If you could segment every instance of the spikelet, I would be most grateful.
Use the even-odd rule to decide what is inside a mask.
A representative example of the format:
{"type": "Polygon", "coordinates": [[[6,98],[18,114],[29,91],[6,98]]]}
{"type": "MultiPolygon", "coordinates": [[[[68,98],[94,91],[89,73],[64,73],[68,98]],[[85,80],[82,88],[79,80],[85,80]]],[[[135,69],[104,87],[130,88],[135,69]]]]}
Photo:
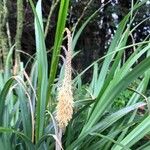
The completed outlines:
{"type": "Polygon", "coordinates": [[[68,50],[66,51],[65,66],[64,78],[62,82],[62,86],[58,89],[58,95],[57,100],[58,98],[58,103],[56,109],[56,119],[58,122],[58,124],[61,129],[65,129],[65,127],[69,124],[67,123],[71,120],[73,112],[73,97],[71,85],[71,70],[72,70],[71,66],[72,50],[71,46],[72,42],[71,32],[66,28],[67,35],[68,39],[68,50]]]}

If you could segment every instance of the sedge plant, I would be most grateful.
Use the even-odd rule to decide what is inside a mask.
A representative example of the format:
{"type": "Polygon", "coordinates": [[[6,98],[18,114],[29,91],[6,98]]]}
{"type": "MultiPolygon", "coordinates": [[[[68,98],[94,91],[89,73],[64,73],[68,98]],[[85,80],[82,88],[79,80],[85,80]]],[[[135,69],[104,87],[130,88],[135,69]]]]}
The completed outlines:
{"type": "Polygon", "coordinates": [[[130,45],[126,44],[128,39],[142,22],[134,27],[132,27],[137,12],[140,7],[145,4],[146,0],[138,1],[132,6],[130,11],[119,24],[117,30],[105,56],[95,61],[83,71],[79,73],[73,78],[71,77],[72,71],[71,60],[76,58],[74,54],[76,50],[76,45],[80,36],[88,24],[96,15],[99,10],[95,11],[81,26],[73,29],[73,33],[67,29],[65,27],[69,5],[69,0],[61,0],[59,3],[59,11],[55,36],[54,45],[52,49],[52,59],[48,60],[45,42],[45,33],[47,34],[48,30],[44,28],[43,21],[41,0],[38,0],[36,7],[32,0],[29,0],[35,19],[36,55],[32,64],[31,73],[29,74],[26,73],[24,64],[20,61],[18,73],[13,74],[12,56],[15,44],[9,51],[4,68],[0,73],[0,149],[15,149],[44,150],[52,149],[79,150],[84,149],[89,150],[93,149],[98,150],[102,149],[107,150],[111,149],[114,150],[132,149],[145,150],[150,147],[150,143],[148,139],[150,128],[150,110],[149,97],[144,93],[147,91],[150,75],[150,45],[149,36],[139,43],[134,42],[130,45]],[[123,108],[114,111],[112,108],[115,101],[123,91],[131,89],[131,85],[138,80],[138,83],[134,87],[128,101],[123,108]],[[82,84],[82,75],[86,75],[86,71],[92,67],[93,73],[92,80],[86,84],[82,84]],[[127,48],[134,48],[134,52],[122,62],[123,54],[127,48]],[[62,45],[65,30],[66,30],[68,39],[68,44],[66,48],[62,45]],[[59,60],[61,57],[64,60],[60,70],[58,70],[59,60]],[[59,56],[61,48],[64,49],[65,57],[59,56]],[[143,143],[140,147],[136,144],[143,139],[143,143]],[[146,109],[144,113],[140,114],[139,111],[142,108],[146,109]],[[51,61],[50,69],[47,61],[51,61]],[[58,71],[59,78],[56,76],[58,71]]]}

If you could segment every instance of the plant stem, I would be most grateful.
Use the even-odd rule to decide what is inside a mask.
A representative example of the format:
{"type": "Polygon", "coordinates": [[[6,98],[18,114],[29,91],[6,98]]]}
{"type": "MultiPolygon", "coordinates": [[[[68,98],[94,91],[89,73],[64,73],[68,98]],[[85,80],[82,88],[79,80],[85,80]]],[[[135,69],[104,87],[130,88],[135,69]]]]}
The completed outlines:
{"type": "Polygon", "coordinates": [[[56,3],[54,0],[52,3],[49,13],[46,25],[45,30],[44,36],[46,40],[46,38],[49,30],[50,23],[50,20],[53,12],[55,9],[59,1],[60,0],[56,0],[56,3]]]}
{"type": "Polygon", "coordinates": [[[62,129],[59,128],[58,131],[58,136],[57,134],[58,138],[58,141],[55,142],[55,146],[56,146],[55,150],[61,150],[62,148],[61,144],[62,146],[61,138],[62,140],[62,129]],[[60,143],[58,143],[59,140],[60,143]]]}
{"type": "Polygon", "coordinates": [[[23,29],[24,14],[23,1],[24,0],[17,0],[17,24],[16,35],[15,40],[16,46],[15,57],[17,65],[19,64],[20,60],[20,54],[18,50],[21,50],[21,41],[23,29]]]}

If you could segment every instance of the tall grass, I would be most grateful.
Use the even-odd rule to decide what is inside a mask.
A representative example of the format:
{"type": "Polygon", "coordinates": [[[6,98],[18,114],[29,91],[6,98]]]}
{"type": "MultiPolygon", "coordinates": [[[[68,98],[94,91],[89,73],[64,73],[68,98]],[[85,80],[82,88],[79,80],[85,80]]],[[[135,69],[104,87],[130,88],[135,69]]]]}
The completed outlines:
{"type": "MultiPolygon", "coordinates": [[[[47,59],[47,51],[45,42],[41,0],[38,0],[36,7],[32,0],[29,0],[35,19],[36,55],[32,64],[31,73],[29,74],[26,73],[24,64],[20,62],[20,68],[17,74],[13,75],[12,64],[11,65],[14,46],[10,50],[7,56],[5,67],[0,73],[0,149],[26,149],[33,150],[39,149],[43,150],[54,149],[65,149],[69,150],[78,149],[92,149],[96,150],[102,149],[107,150],[111,149],[116,150],[136,148],[136,144],[142,139],[144,144],[138,148],[139,150],[148,149],[150,145],[149,140],[145,139],[150,131],[149,98],[145,94],[148,86],[150,75],[150,57],[149,53],[150,45],[149,37],[139,43],[133,43],[127,46],[127,41],[138,26],[132,27],[133,22],[136,17],[136,12],[141,6],[145,4],[146,0],[141,2],[139,1],[132,7],[130,12],[126,15],[119,25],[112,41],[105,56],[97,60],[71,80],[71,84],[68,89],[73,90],[74,104],[74,113],[67,121],[68,126],[61,129],[56,116],[57,100],[60,87],[57,91],[58,84],[64,85],[62,82],[68,72],[67,65],[68,52],[67,47],[62,46],[69,4],[69,0],[61,0],[59,4],[59,11],[55,36],[54,45],[52,51],[52,60],[47,59]],[[137,83],[132,90],[132,94],[124,107],[116,111],[112,110],[115,100],[125,91],[129,90],[135,82],[137,83]],[[61,47],[65,49],[66,57],[62,66],[60,72],[59,78],[57,78],[58,66],[61,47]],[[91,82],[84,85],[82,83],[82,74],[86,75],[86,71],[93,67],[93,74],[91,82]],[[134,52],[124,61],[122,61],[123,55],[126,49],[132,47],[134,48],[134,52]],[[139,114],[139,110],[145,107],[145,113],[139,114]],[[52,61],[49,70],[48,61],[52,61]],[[73,89],[70,89],[71,85],[73,89]]],[[[78,40],[84,29],[96,14],[100,10],[97,10],[88,18],[82,26],[74,29],[72,36],[72,41],[68,41],[70,50],[75,53],[78,40]]],[[[66,99],[64,107],[68,104],[66,99]]],[[[66,90],[63,96],[68,94],[66,90]]],[[[69,62],[74,58],[69,58],[69,62]]],[[[66,85],[68,80],[65,80],[66,85]]]]}

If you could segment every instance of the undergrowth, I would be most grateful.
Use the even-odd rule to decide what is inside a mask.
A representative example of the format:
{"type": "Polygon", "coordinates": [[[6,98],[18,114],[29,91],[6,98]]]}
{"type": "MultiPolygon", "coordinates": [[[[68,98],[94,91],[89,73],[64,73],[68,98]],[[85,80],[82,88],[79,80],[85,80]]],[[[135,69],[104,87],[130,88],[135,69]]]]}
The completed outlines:
{"type": "MultiPolygon", "coordinates": [[[[130,149],[145,150],[150,148],[149,136],[150,128],[150,109],[149,96],[147,93],[150,75],[150,58],[149,54],[150,46],[149,36],[141,42],[137,43],[132,39],[132,44],[128,45],[128,40],[133,33],[141,23],[137,24],[134,28],[132,25],[140,7],[145,4],[146,0],[136,2],[128,13],[119,24],[116,32],[107,51],[106,55],[96,60],[89,66],[79,73],[75,73],[72,78],[72,71],[71,60],[76,58],[77,52],[76,45],[80,36],[88,24],[98,13],[104,6],[104,4],[90,16],[87,19],[81,26],[79,26],[80,18],[74,28],[70,30],[65,28],[69,4],[68,0],[55,1],[51,9],[55,9],[59,4],[59,10],[56,30],[54,44],[52,48],[52,57],[50,61],[47,57],[47,49],[45,43],[45,38],[47,35],[48,29],[44,27],[43,22],[41,0],[34,5],[33,1],[29,0],[30,5],[34,14],[35,22],[34,22],[36,42],[36,53],[31,66],[31,73],[26,73],[25,68],[25,64],[20,60],[18,56],[20,52],[17,42],[20,38],[16,38],[17,41],[13,44],[3,57],[3,61],[0,62],[0,107],[0,150],[6,149],[9,150],[18,149],[41,150],[56,149],[75,150],[80,149],[93,150],[113,150],[130,149]],[[82,79],[82,75],[86,75],[86,70],[93,69],[92,80],[87,83],[83,84],[82,79]],[[134,50],[130,56],[123,61],[121,61],[127,48],[133,48],[134,50]],[[59,62],[63,62],[60,70],[57,76],[59,62]],[[68,46],[63,45],[63,39],[67,39],[68,46]],[[66,38],[64,33],[67,29],[68,36],[66,38]],[[60,51],[64,51],[64,56],[60,55],[60,51]],[[138,143],[142,141],[142,146],[138,143]],[[51,62],[49,67],[48,62],[51,62]],[[13,55],[15,52],[15,58],[13,55]],[[15,59],[15,63],[12,62],[15,59]]],[[[7,46],[3,44],[1,52],[3,54],[7,46]]],[[[5,3],[0,2],[5,9],[5,3]]],[[[87,7],[84,11],[89,7],[91,0],[87,7]]]]}

